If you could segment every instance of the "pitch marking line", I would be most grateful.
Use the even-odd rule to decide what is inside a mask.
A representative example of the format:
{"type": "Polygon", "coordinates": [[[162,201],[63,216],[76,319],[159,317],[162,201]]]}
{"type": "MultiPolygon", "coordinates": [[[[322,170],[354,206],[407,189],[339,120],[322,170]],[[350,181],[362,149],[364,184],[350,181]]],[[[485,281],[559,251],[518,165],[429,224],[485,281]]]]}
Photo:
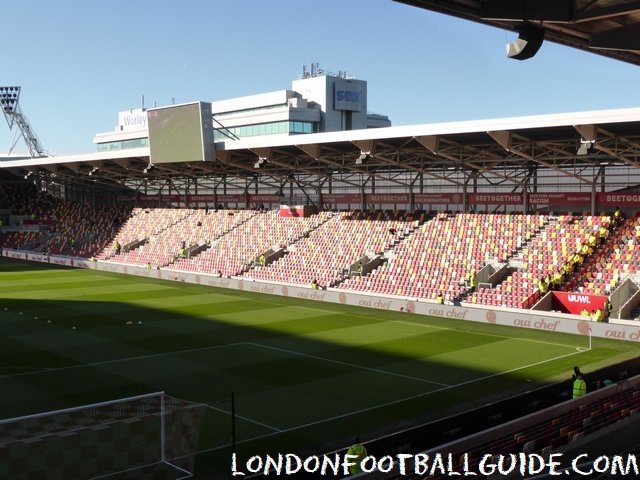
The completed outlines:
{"type": "Polygon", "coordinates": [[[324,362],[333,363],[353,368],[367,371],[416,381],[436,385],[442,387],[450,387],[451,385],[434,381],[427,380],[413,376],[405,375],[384,370],[367,367],[347,362],[332,359],[315,355],[307,354],[287,349],[251,342],[246,342],[247,345],[251,345],[259,348],[273,350],[291,355],[298,356],[319,360],[324,362]]]}
{"type": "MultiPolygon", "coordinates": [[[[37,370],[10,374],[0,375],[0,378],[22,376],[46,372],[61,371],[79,368],[98,366],[140,360],[144,360],[152,358],[156,358],[166,356],[178,355],[182,354],[215,349],[240,346],[247,344],[244,342],[238,342],[229,344],[208,346],[182,350],[142,355],[109,360],[98,361],[96,362],[76,364],[60,367],[47,368],[42,370],[37,370]]],[[[11,367],[15,368],[19,367],[11,367]]]]}
{"type": "MultiPolygon", "coordinates": [[[[429,396],[433,394],[438,393],[474,383],[479,382],[535,366],[573,356],[583,352],[578,351],[536,362],[474,379],[453,385],[448,385],[432,391],[401,398],[401,399],[383,403],[372,407],[365,408],[304,424],[280,430],[276,433],[286,433],[341,419],[355,415],[368,412],[407,401],[429,396]]],[[[251,441],[267,438],[276,434],[275,432],[257,436],[244,440],[237,443],[247,443],[251,441]]],[[[227,448],[232,444],[228,443],[223,445],[195,452],[198,454],[219,450],[223,448],[227,448]]]]}
{"type": "Polygon", "coordinates": [[[429,328],[439,328],[443,330],[448,330],[456,332],[461,332],[474,335],[478,335],[487,336],[505,339],[510,340],[520,340],[525,342],[536,343],[569,348],[581,348],[574,345],[570,345],[533,339],[522,337],[516,337],[504,335],[500,335],[491,333],[483,332],[473,332],[473,331],[441,327],[433,327],[429,325],[424,325],[416,322],[400,321],[395,321],[391,320],[390,322],[395,323],[399,323],[417,326],[423,326],[429,328]]]}
{"type": "MultiPolygon", "coordinates": [[[[249,418],[244,416],[238,415],[236,413],[235,417],[244,421],[255,424],[273,431],[276,433],[282,433],[283,430],[263,423],[249,418]]],[[[204,403],[207,407],[213,410],[227,415],[231,415],[231,412],[221,408],[213,406],[214,405],[204,403]]],[[[269,435],[271,434],[266,434],[269,435]]]]}

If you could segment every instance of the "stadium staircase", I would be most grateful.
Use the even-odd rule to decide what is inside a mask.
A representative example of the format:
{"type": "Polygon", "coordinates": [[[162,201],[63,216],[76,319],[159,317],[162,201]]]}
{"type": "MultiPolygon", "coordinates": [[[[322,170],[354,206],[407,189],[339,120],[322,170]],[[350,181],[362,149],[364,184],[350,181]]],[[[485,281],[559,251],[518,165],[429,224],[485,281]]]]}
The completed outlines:
{"type": "MultiPolygon", "coordinates": [[[[465,291],[458,300],[463,302],[519,308],[531,308],[540,297],[538,289],[538,280],[547,276],[552,277],[554,273],[561,269],[564,262],[569,260],[582,244],[587,242],[589,235],[597,229],[601,223],[609,218],[600,216],[583,216],[561,215],[546,218],[544,224],[507,259],[508,273],[499,280],[488,285],[480,283],[476,292],[465,291]]],[[[594,257],[600,249],[606,248],[598,245],[593,253],[585,258],[585,262],[594,257]]],[[[578,278],[580,269],[573,274],[572,278],[578,278]]]]}

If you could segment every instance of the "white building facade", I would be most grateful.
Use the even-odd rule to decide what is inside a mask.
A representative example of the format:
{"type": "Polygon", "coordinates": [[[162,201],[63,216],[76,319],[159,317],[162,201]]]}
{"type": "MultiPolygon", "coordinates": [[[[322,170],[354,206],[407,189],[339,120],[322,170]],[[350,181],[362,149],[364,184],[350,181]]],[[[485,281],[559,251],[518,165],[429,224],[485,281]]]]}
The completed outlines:
{"type": "MultiPolygon", "coordinates": [[[[312,74],[303,72],[303,77],[292,82],[292,89],[277,91],[211,102],[213,118],[214,141],[221,142],[259,136],[276,135],[281,136],[387,127],[392,126],[389,117],[367,112],[367,81],[349,78],[343,72],[336,75],[312,70],[312,74]]],[[[122,150],[149,146],[145,108],[141,108],[119,113],[119,121],[114,132],[98,133],[94,138],[98,151],[122,150]]]]}

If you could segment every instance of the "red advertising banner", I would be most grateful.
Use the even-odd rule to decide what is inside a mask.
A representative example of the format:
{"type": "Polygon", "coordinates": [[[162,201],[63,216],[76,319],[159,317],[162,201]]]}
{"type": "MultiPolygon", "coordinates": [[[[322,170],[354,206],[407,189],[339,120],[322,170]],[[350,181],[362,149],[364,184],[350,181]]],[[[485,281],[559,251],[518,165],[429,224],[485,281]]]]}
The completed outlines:
{"type": "Polygon", "coordinates": [[[613,192],[611,193],[601,192],[596,194],[596,204],[599,206],[609,206],[613,207],[618,206],[631,206],[640,207],[640,192],[617,193],[613,192]]]}
{"type": "Polygon", "coordinates": [[[469,193],[467,197],[469,204],[475,205],[480,204],[485,205],[489,204],[506,205],[523,205],[523,193],[469,193]]]}
{"type": "Polygon", "coordinates": [[[345,193],[341,194],[322,194],[322,202],[330,204],[359,204],[361,200],[361,197],[359,193],[345,193]]]}
{"type": "Polygon", "coordinates": [[[33,220],[27,219],[23,219],[22,223],[25,225],[55,225],[57,221],[53,220],[37,220],[39,219],[33,220]]]}
{"type": "Polygon", "coordinates": [[[602,309],[607,296],[600,295],[586,294],[578,292],[572,292],[552,291],[553,298],[552,309],[579,315],[585,308],[590,312],[593,310],[602,309]]]}
{"type": "Polygon", "coordinates": [[[184,201],[184,196],[180,195],[163,195],[161,196],[161,200],[162,202],[175,203],[179,203],[184,201]]]}
{"type": "Polygon", "coordinates": [[[159,202],[162,196],[158,195],[143,195],[138,197],[138,201],[142,203],[146,203],[159,202]]]}
{"type": "Polygon", "coordinates": [[[437,204],[439,205],[454,204],[463,205],[463,195],[459,193],[413,193],[413,200],[415,204],[437,204]]]}
{"type": "Polygon", "coordinates": [[[300,206],[296,206],[280,205],[279,215],[280,217],[295,218],[305,218],[317,213],[315,208],[311,206],[306,205],[300,206]]]}
{"type": "Polygon", "coordinates": [[[409,201],[409,194],[401,193],[395,194],[391,193],[387,194],[374,193],[365,194],[365,203],[370,204],[403,204],[408,205],[409,201]]]}
{"type": "Polygon", "coordinates": [[[530,205],[555,205],[578,206],[589,206],[591,202],[591,194],[587,192],[565,193],[541,192],[528,193],[528,201],[530,205]]]}
{"type": "Polygon", "coordinates": [[[245,203],[245,194],[216,194],[215,197],[215,201],[221,203],[245,203]]]}
{"type": "Polygon", "coordinates": [[[279,204],[281,199],[277,195],[269,194],[248,194],[248,203],[268,203],[279,204]]]}
{"type": "Polygon", "coordinates": [[[215,202],[215,196],[212,194],[191,194],[193,195],[188,195],[188,201],[191,203],[211,203],[215,202]]]}

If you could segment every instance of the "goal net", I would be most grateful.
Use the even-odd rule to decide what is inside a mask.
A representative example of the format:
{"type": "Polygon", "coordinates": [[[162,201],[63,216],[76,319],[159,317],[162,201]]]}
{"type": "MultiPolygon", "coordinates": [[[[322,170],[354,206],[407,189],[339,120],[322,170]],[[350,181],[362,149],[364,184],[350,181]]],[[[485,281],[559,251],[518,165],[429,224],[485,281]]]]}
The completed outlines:
{"type": "Polygon", "coordinates": [[[73,408],[37,414],[0,421],[0,477],[14,480],[39,478],[56,479],[97,479],[146,478],[174,480],[192,476],[194,461],[201,424],[206,411],[205,405],[182,400],[160,392],[73,408]]]}

